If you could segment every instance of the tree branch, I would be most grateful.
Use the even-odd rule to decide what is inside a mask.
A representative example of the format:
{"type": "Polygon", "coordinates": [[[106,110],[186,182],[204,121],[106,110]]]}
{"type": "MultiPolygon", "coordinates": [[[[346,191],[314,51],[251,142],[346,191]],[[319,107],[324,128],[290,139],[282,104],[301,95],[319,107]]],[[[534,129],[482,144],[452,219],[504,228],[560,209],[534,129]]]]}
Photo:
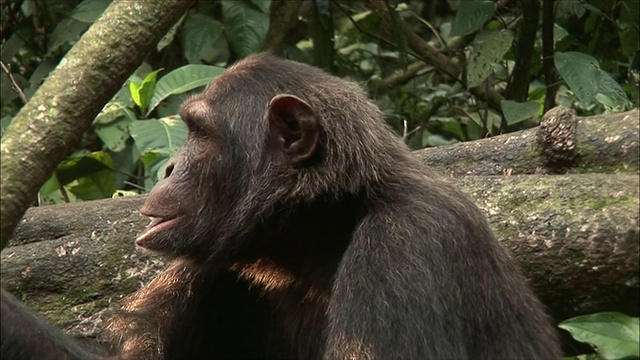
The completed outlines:
{"type": "Polygon", "coordinates": [[[108,7],[103,16],[96,21],[69,52],[28,103],[18,113],[2,138],[1,155],[2,156],[0,194],[1,199],[0,214],[2,218],[0,241],[0,249],[4,247],[15,226],[35,197],[40,188],[50,176],[58,163],[62,160],[80,138],[107,101],[118,91],[127,78],[139,65],[160,39],[191,5],[193,0],[172,0],[143,2],[116,0],[108,7]]]}

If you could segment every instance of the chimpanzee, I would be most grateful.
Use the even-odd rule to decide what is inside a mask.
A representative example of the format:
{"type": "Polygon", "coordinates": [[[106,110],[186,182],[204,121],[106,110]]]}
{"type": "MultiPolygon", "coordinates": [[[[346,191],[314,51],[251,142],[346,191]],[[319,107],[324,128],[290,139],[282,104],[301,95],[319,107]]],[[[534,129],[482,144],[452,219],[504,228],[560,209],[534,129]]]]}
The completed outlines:
{"type": "MultiPolygon", "coordinates": [[[[143,288],[126,299],[109,323],[117,359],[214,359],[219,358],[376,359],[559,359],[561,355],[555,329],[521,273],[494,237],[483,214],[463,193],[425,168],[386,124],[378,108],[368,100],[362,88],[306,65],[262,54],[246,57],[212,82],[203,93],[184,101],[179,112],[190,130],[187,142],[167,166],[164,177],[153,190],[140,212],[153,220],[135,243],[172,259],[169,268],[143,288]]],[[[80,359],[99,358],[33,316],[22,304],[2,292],[2,359],[80,359]]]]}

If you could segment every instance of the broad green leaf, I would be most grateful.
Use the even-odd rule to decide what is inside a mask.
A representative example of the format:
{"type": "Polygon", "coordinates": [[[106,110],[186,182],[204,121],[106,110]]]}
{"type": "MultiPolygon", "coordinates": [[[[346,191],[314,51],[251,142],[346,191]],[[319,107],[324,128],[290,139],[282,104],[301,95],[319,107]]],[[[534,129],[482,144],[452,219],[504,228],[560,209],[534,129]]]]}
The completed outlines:
{"type": "Polygon", "coordinates": [[[621,313],[611,312],[604,312],[595,314],[580,316],[561,322],[558,326],[563,329],[567,330],[576,340],[590,344],[596,347],[599,355],[605,359],[620,359],[629,357],[636,358],[640,357],[640,325],[639,318],[633,318],[621,313]]]}
{"type": "Polygon", "coordinates": [[[76,20],[91,24],[97,20],[108,6],[112,2],[109,0],[84,0],[76,7],[71,15],[76,20]]]}
{"type": "Polygon", "coordinates": [[[45,196],[50,194],[60,189],[62,185],[60,183],[55,172],[54,172],[50,178],[43,185],[40,189],[39,194],[39,196],[45,196]]]}
{"type": "Polygon", "coordinates": [[[606,94],[598,93],[595,98],[601,104],[605,107],[606,112],[610,113],[614,113],[619,112],[624,110],[626,106],[626,102],[622,102],[614,97],[606,94]]]}
{"type": "Polygon", "coordinates": [[[529,102],[519,103],[514,101],[508,100],[502,100],[501,105],[502,111],[508,125],[512,125],[523,121],[527,119],[535,116],[540,107],[540,104],[536,102],[529,102]]]}
{"type": "Polygon", "coordinates": [[[188,135],[188,131],[186,125],[176,116],[173,117],[149,120],[136,121],[130,124],[129,131],[140,153],[144,155],[147,151],[158,149],[176,149],[182,146],[186,140],[188,135]]]}
{"type": "Polygon", "coordinates": [[[162,149],[159,149],[148,151],[140,158],[145,167],[145,173],[147,176],[145,179],[145,188],[150,189],[161,179],[163,178],[166,165],[171,157],[176,153],[176,149],[171,150],[166,148],[162,149]]]}
{"type": "Polygon", "coordinates": [[[596,93],[601,93],[615,98],[621,101],[628,101],[627,97],[624,91],[616,81],[607,73],[601,69],[597,60],[591,56],[583,53],[575,52],[557,52],[554,56],[555,66],[562,77],[581,103],[587,105],[596,102],[596,93]]]}
{"type": "Polygon", "coordinates": [[[210,53],[214,45],[223,33],[223,27],[221,23],[209,16],[202,14],[195,14],[187,19],[182,29],[182,41],[184,54],[190,64],[200,63],[202,59],[206,58],[207,54],[210,53]]]}
{"type": "Polygon", "coordinates": [[[480,29],[485,22],[489,19],[495,10],[495,2],[488,0],[474,0],[470,1],[469,0],[461,2],[461,3],[454,21],[450,36],[464,36],[480,29]]]}
{"type": "Polygon", "coordinates": [[[266,13],[268,13],[271,2],[271,0],[250,0],[250,2],[254,5],[260,10],[266,13]]]}
{"type": "Polygon", "coordinates": [[[97,115],[93,122],[94,125],[102,125],[107,124],[117,119],[123,115],[123,110],[128,110],[128,107],[124,104],[118,101],[113,101],[106,104],[102,111],[97,115]]]}
{"type": "MultiPolygon", "coordinates": [[[[157,119],[158,118],[173,116],[177,114],[182,103],[186,95],[173,95],[175,96],[170,96],[161,101],[155,109],[157,119]]],[[[193,93],[197,92],[197,89],[186,93],[193,93]]]]}
{"type": "Polygon", "coordinates": [[[472,49],[467,66],[467,86],[470,88],[480,85],[493,70],[494,65],[502,59],[511,46],[513,38],[511,33],[507,31],[483,31],[477,35],[472,44],[472,49]]]}
{"type": "Polygon", "coordinates": [[[216,77],[226,70],[220,67],[205,65],[192,64],[181,67],[163,76],[156,84],[154,93],[147,112],[147,116],[156,108],[161,101],[172,95],[180,94],[208,84],[216,77]]]}
{"type": "Polygon", "coordinates": [[[64,185],[68,184],[75,180],[85,177],[104,170],[110,170],[112,165],[111,159],[108,153],[104,151],[99,151],[97,152],[80,154],[69,157],[61,162],[58,166],[55,171],[59,184],[64,185]]]}
{"type": "Polygon", "coordinates": [[[84,200],[92,200],[108,198],[117,190],[113,170],[105,170],[100,172],[94,173],[88,176],[78,179],[76,184],[68,187],[71,192],[78,198],[84,200]]]}
{"type": "Polygon", "coordinates": [[[594,102],[599,85],[599,65],[597,60],[589,55],[577,52],[557,52],[554,56],[554,62],[558,71],[567,84],[582,103],[586,105],[594,102]]]}
{"type": "Polygon", "coordinates": [[[115,152],[122,151],[126,146],[126,141],[130,138],[129,131],[129,125],[136,120],[135,116],[131,110],[123,107],[119,112],[119,116],[109,123],[97,124],[95,125],[93,130],[103,143],[108,149],[115,152]]]}
{"type": "Polygon", "coordinates": [[[264,39],[269,26],[269,13],[256,9],[256,6],[248,0],[222,0],[222,6],[224,30],[231,47],[239,58],[243,58],[251,54],[263,50],[264,39]]]}

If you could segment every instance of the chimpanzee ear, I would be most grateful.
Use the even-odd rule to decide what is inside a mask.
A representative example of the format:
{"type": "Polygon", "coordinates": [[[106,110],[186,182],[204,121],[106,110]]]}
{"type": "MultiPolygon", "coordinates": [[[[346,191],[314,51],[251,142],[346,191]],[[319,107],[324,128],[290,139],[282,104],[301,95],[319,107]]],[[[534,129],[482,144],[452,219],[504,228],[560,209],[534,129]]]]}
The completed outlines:
{"type": "Polygon", "coordinates": [[[279,94],[272,98],[268,107],[268,117],[271,135],[281,149],[291,160],[293,164],[298,164],[302,163],[314,155],[319,141],[319,126],[315,112],[309,104],[303,100],[293,95],[285,94],[279,94]]]}

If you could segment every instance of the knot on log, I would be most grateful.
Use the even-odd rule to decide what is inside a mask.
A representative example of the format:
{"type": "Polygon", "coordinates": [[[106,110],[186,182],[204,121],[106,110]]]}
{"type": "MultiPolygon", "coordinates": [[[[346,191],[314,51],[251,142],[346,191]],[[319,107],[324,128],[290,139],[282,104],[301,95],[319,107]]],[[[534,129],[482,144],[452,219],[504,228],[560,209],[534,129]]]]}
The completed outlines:
{"type": "Polygon", "coordinates": [[[548,111],[544,116],[538,129],[537,136],[537,141],[540,151],[546,160],[546,164],[549,169],[554,172],[561,172],[562,168],[569,167],[577,159],[576,144],[576,132],[578,121],[573,110],[565,107],[559,106],[548,111]]]}

